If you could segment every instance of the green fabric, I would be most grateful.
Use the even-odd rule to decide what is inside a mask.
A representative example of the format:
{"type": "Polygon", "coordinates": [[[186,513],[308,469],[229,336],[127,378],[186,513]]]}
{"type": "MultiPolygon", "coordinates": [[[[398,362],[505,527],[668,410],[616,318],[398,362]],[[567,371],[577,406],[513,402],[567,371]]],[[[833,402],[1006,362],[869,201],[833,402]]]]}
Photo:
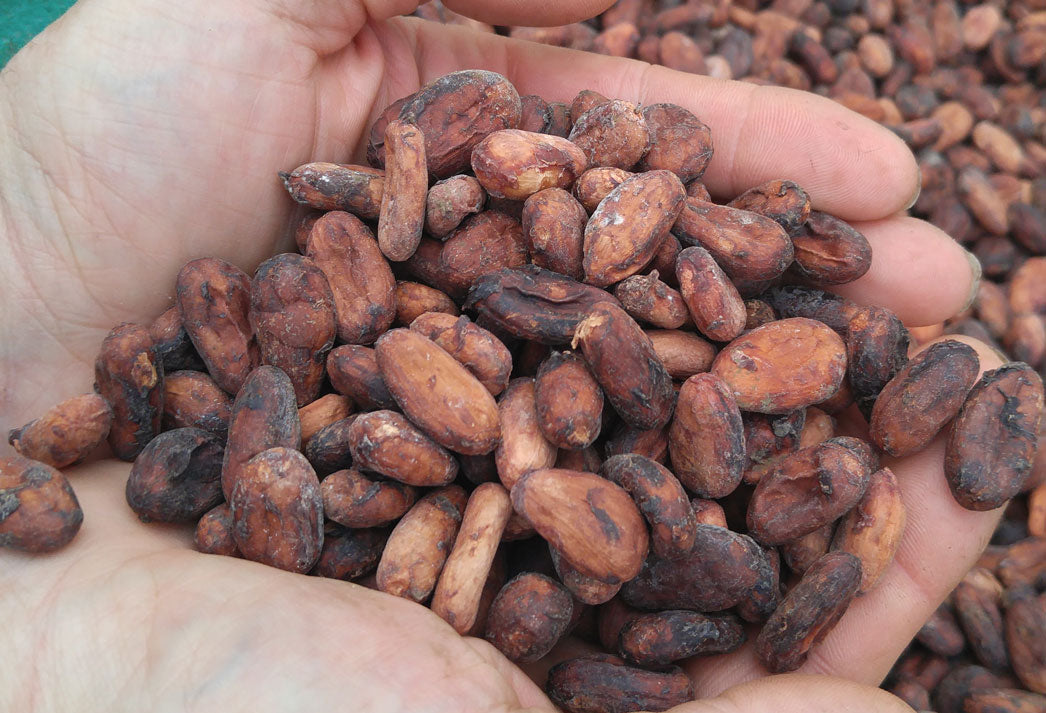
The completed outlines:
{"type": "Polygon", "coordinates": [[[0,67],[3,67],[16,52],[73,4],[73,0],[0,0],[0,67]]]}

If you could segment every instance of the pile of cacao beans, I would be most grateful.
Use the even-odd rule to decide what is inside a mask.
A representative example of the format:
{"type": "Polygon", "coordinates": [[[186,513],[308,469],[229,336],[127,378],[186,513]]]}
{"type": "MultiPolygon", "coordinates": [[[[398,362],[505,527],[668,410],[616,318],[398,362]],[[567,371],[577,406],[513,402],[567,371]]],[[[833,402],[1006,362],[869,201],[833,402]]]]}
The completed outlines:
{"type": "MultiPolygon", "coordinates": [[[[496,28],[517,38],[643,60],[682,71],[811,91],[827,96],[894,130],[916,152],[922,172],[922,193],[910,211],[943,229],[978,256],[985,277],[972,307],[941,325],[912,329],[913,341],[921,342],[946,332],[973,336],[1041,370],[1046,369],[1046,258],[1046,146],[1046,5],[1040,0],[985,2],[945,0],[923,3],[906,0],[711,0],[620,0],[596,20],[558,28],[496,28]]],[[[1025,537],[1045,537],[1040,514],[1046,506],[1046,449],[1039,449],[1040,459],[1026,487],[1029,492],[1013,502],[995,540],[1009,545],[1025,537]]],[[[435,1],[419,7],[417,16],[493,32],[495,28],[455,15],[435,1]]],[[[917,710],[962,711],[963,697],[947,694],[931,707],[923,697],[908,699],[917,710]]],[[[1002,703],[988,697],[969,706],[977,712],[1002,703]]],[[[949,669],[939,662],[930,668],[943,677],[949,669]]],[[[1030,690],[1046,693],[1046,685],[1023,684],[1030,690]]],[[[928,655],[916,643],[913,656],[928,655]]],[[[951,658],[953,668],[964,659],[951,658]]],[[[1040,671],[1046,658],[1039,653],[1040,671]]]]}
{"type": "Polygon", "coordinates": [[[583,91],[567,106],[521,97],[501,75],[472,69],[441,77],[390,106],[373,126],[366,167],[312,162],[280,176],[293,199],[317,211],[305,217],[296,235],[301,254],[278,254],[249,274],[215,257],[192,260],[177,275],[174,307],[150,325],[119,324],[104,341],[96,364],[96,394],[73,397],[10,435],[21,456],[0,462],[0,544],[31,551],[54,550],[73,538],[83,517],[61,469],[87,456],[104,439],[116,457],[132,461],[127,502],[144,521],[195,522],[197,549],[299,572],[354,581],[427,605],[460,633],[484,636],[514,662],[538,661],[569,633],[600,642],[609,652],[560,662],[549,673],[546,690],[557,705],[574,712],[662,710],[693,698],[690,680],[674,662],[733,651],[747,639],[745,621],[759,626],[755,649],[769,672],[793,671],[890,564],[903,532],[906,514],[895,477],[878,457],[916,454],[947,428],[946,478],[958,504],[977,511],[1001,507],[1027,484],[1034,459],[1043,403],[1042,381],[1030,365],[1014,362],[980,376],[975,350],[958,340],[940,341],[909,359],[909,332],[888,309],[856,305],[823,289],[862,277],[872,252],[863,235],[837,218],[813,211],[802,187],[784,179],[757,186],[722,205],[712,202],[700,179],[714,152],[709,129],[682,106],[634,104],[583,91]],[[868,440],[838,433],[835,416],[850,408],[868,420],[868,440]]]}

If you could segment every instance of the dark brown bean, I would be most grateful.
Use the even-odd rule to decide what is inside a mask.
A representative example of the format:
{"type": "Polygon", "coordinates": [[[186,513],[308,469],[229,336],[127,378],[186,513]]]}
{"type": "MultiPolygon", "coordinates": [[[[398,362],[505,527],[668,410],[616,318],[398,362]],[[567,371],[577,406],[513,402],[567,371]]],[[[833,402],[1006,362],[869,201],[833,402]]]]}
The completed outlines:
{"type": "Polygon", "coordinates": [[[689,677],[679,667],[669,667],[665,670],[656,672],[626,665],[616,657],[605,655],[592,655],[560,662],[550,670],[545,690],[554,703],[569,713],[627,713],[640,710],[661,711],[692,701],[694,693],[689,677]]]}
{"type": "Polygon", "coordinates": [[[685,555],[693,546],[696,535],[696,521],[687,496],[680,481],[666,468],[655,461],[644,456],[633,454],[624,454],[608,458],[600,467],[600,474],[628,491],[651,527],[651,548],[658,557],[669,558],[685,555]]]}
{"type": "Polygon", "coordinates": [[[66,545],[75,537],[83,521],[83,513],[71,486],[62,473],[46,464],[18,456],[0,457],[0,546],[31,553],[54,551],[66,545]]]}
{"type": "Polygon", "coordinates": [[[668,445],[675,474],[689,490],[705,498],[721,498],[731,493],[740,484],[745,465],[745,437],[741,414],[733,397],[723,382],[713,374],[698,374],[687,379],[680,389],[674,417],[668,431],[668,445]]]}
{"type": "Polygon", "coordinates": [[[1011,363],[998,369],[987,371],[969,392],[952,426],[945,454],[945,473],[953,495],[964,508],[976,510],[989,510],[999,507],[1020,492],[1031,472],[1043,410],[1043,387],[1041,378],[1027,364],[1011,363]]]}
{"type": "Polygon", "coordinates": [[[324,478],[320,484],[325,517],[347,528],[373,528],[396,521],[412,507],[418,495],[415,488],[397,481],[373,479],[353,468],[334,472],[324,478]]]}
{"type": "Polygon", "coordinates": [[[112,420],[108,435],[108,442],[115,456],[126,461],[133,460],[149,441],[160,432],[164,391],[164,376],[161,363],[157,359],[151,336],[145,328],[131,323],[124,323],[111,330],[103,342],[95,364],[95,391],[112,406],[112,420]]]}
{"type": "Polygon", "coordinates": [[[872,410],[869,433],[873,442],[889,454],[899,458],[923,449],[948,422],[956,416],[977,375],[979,361],[975,351],[966,344],[952,340],[946,340],[935,344],[917,355],[884,386],[872,410]]]}
{"type": "Polygon", "coordinates": [[[797,669],[805,661],[810,650],[824,639],[843,615],[856,594],[860,582],[861,568],[859,560],[851,554],[843,552],[832,552],[825,555],[806,572],[801,580],[784,598],[781,603],[765,624],[756,641],[756,651],[760,660],[771,672],[780,673],[797,669]]]}
{"type": "Polygon", "coordinates": [[[279,446],[291,449],[299,448],[301,440],[301,428],[292,385],[288,377],[278,368],[270,366],[260,366],[249,375],[233,403],[222,469],[222,490],[225,497],[229,498],[245,463],[262,451],[279,446]]]}
{"type": "Polygon", "coordinates": [[[135,459],[126,484],[125,493],[127,502],[142,521],[178,522],[195,521],[223,501],[221,478],[224,445],[216,435],[194,428],[180,428],[162,433],[150,442],[135,459]]]}
{"type": "Polygon", "coordinates": [[[734,606],[749,594],[760,578],[764,554],[751,538],[714,525],[697,524],[695,545],[684,557],[669,559],[649,555],[638,576],[624,585],[621,592],[624,601],[637,608],[646,610],[683,609],[704,612],[720,611],[734,606]]]}
{"type": "Polygon", "coordinates": [[[674,395],[670,376],[654,350],[650,340],[635,321],[622,309],[613,304],[600,302],[591,306],[588,316],[577,327],[574,337],[574,347],[579,344],[597,382],[602,386],[608,400],[618,414],[629,424],[640,429],[661,428],[669,422],[674,404],[674,395]]]}
{"type": "Polygon", "coordinates": [[[245,558],[289,571],[303,573],[309,571],[318,560],[323,542],[323,506],[317,476],[303,455],[289,448],[277,447],[263,451],[249,460],[241,469],[228,499],[233,517],[233,534],[237,547],[245,558]]]}
{"type": "Polygon", "coordinates": [[[261,362],[280,368],[291,380],[299,407],[317,398],[323,385],[325,360],[333,344],[337,329],[333,295],[323,272],[308,258],[290,253],[274,256],[260,265],[251,284],[249,320],[261,352],[261,362]]]}
{"type": "Polygon", "coordinates": [[[544,437],[559,448],[568,449],[584,449],[591,445],[600,433],[604,403],[603,392],[580,356],[573,352],[557,352],[552,353],[539,367],[535,381],[535,402],[538,418],[538,424],[544,437]]]}
{"type": "Polygon", "coordinates": [[[517,576],[504,585],[492,604],[488,613],[485,638],[511,661],[522,662],[536,661],[546,655],[565,633],[573,612],[573,604],[569,593],[557,582],[543,575],[533,572],[526,572],[517,576]]]}
{"type": "Polygon", "coordinates": [[[618,649],[625,659],[640,666],[651,667],[662,666],[695,655],[705,656],[733,652],[744,642],[746,637],[740,622],[736,617],[728,614],[711,615],[682,610],[670,610],[656,613],[639,614],[623,627],[620,634],[618,649]]]}

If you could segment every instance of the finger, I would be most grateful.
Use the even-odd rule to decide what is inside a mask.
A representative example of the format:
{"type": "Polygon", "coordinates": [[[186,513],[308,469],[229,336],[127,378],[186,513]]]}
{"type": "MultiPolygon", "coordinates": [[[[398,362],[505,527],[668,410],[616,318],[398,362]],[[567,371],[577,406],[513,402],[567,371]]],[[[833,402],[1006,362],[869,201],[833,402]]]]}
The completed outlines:
{"type": "Polygon", "coordinates": [[[835,711],[845,711],[849,713],[911,713],[911,708],[891,694],[875,687],[858,684],[837,678],[795,674],[785,674],[771,677],[737,686],[726,691],[714,699],[697,701],[672,708],[667,713],[750,713],[754,711],[773,711],[777,713],[805,713],[835,711]]]}
{"type": "Polygon", "coordinates": [[[518,665],[511,662],[491,644],[485,640],[471,637],[464,637],[464,641],[474,649],[481,657],[492,665],[511,686],[518,698],[519,705],[528,710],[519,713],[531,713],[538,710],[551,713],[555,711],[543,691],[544,684],[548,674],[541,678],[530,676],[518,665]]]}
{"type": "Polygon", "coordinates": [[[849,220],[874,220],[902,211],[918,189],[918,170],[912,154],[893,133],[827,99],[803,92],[719,80],[678,72],[632,60],[582,53],[489,35],[471,35],[460,29],[403,19],[393,25],[414,51],[422,82],[458,68],[481,67],[505,74],[523,94],[538,94],[550,100],[569,101],[581,89],[593,89],[608,96],[641,103],[673,102],[688,108],[711,127],[716,152],[705,178],[714,194],[730,197],[767,180],[785,178],[796,181],[809,192],[815,207],[849,220]]]}
{"type": "Polygon", "coordinates": [[[538,2],[531,0],[500,0],[496,3],[489,0],[444,0],[443,4],[449,9],[482,22],[501,25],[549,26],[566,24],[594,17],[613,4],[615,0],[542,0],[538,2]]]}
{"type": "MultiPolygon", "coordinates": [[[[800,671],[841,677],[868,684],[878,684],[926,620],[971,567],[988,542],[1003,509],[987,512],[968,511],[958,505],[950,493],[942,468],[947,434],[946,429],[924,451],[903,459],[884,458],[883,465],[891,467],[898,479],[907,513],[906,528],[894,560],[871,591],[855,600],[838,624],[812,652],[800,671]]],[[[695,689],[712,696],[734,685],[766,674],[749,644],[737,652],[714,662],[690,661],[686,668],[695,680],[695,689]]],[[[1002,362],[994,351],[974,339],[954,336],[977,350],[982,371],[998,367],[1002,362]]]]}
{"type": "MultiPolygon", "coordinates": [[[[346,3],[342,0],[268,0],[262,5],[270,14],[283,21],[288,21],[287,26],[297,42],[315,49],[321,55],[332,54],[340,50],[369,22],[376,23],[398,16],[409,15],[427,0],[361,0],[346,3]]],[[[537,2],[526,0],[450,0],[443,3],[450,10],[486,23],[504,25],[548,26],[566,24],[594,17],[612,4],[614,0],[541,0],[537,2]]]]}
{"type": "Polygon", "coordinates": [[[975,256],[963,249],[960,244],[938,228],[924,221],[908,217],[899,216],[866,223],[855,223],[855,227],[866,236],[872,247],[872,262],[868,273],[855,282],[831,288],[833,292],[863,304],[874,304],[889,308],[908,326],[921,326],[940,323],[968,307],[975,296],[980,277],[980,265],[975,256]]]}

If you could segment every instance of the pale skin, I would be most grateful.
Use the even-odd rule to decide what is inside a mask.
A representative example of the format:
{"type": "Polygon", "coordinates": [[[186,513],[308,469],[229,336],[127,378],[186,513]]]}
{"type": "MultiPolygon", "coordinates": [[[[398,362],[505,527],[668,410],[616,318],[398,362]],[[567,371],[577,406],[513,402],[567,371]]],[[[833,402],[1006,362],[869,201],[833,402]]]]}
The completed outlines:
{"type": "MultiPolygon", "coordinates": [[[[965,306],[975,279],[963,250],[926,223],[899,216],[918,190],[917,168],[911,154],[890,133],[826,100],[785,90],[714,81],[633,62],[548,48],[398,17],[416,8],[411,0],[183,0],[83,0],[14,59],[0,76],[0,299],[0,427],[14,428],[66,397],[91,390],[93,358],[105,333],[121,320],[149,321],[170,304],[177,269],[190,258],[216,254],[250,270],[269,254],[289,248],[292,207],[275,174],[311,160],[358,160],[366,125],[385,105],[438,75],[469,66],[503,72],[524,93],[568,101],[582,87],[636,102],[670,101],[686,106],[711,126],[717,150],[706,183],[721,198],[772,178],[791,178],[809,190],[816,207],[856,222],[876,249],[870,274],[838,291],[858,301],[886,305],[913,326],[937,323],[965,306]]],[[[195,553],[189,529],[139,524],[122,498],[128,464],[102,458],[68,472],[86,514],[83,530],[68,548],[46,557],[0,552],[0,610],[9,613],[0,636],[0,709],[26,711],[441,711],[497,713],[553,710],[538,685],[481,640],[462,638],[425,608],[346,583],[293,575],[248,562],[195,553]]],[[[999,514],[965,512],[951,500],[941,472],[942,438],[923,453],[893,464],[909,508],[909,523],[897,560],[874,591],[861,598],[804,667],[799,675],[767,677],[748,647],[715,661],[687,665],[702,701],[680,707],[675,713],[906,709],[899,701],[874,688],[921,624],[971,564],[989,537],[999,514]]],[[[461,0],[447,5],[482,20],[504,24],[561,24],[599,13],[609,0],[541,2],[461,0]]],[[[977,345],[985,370],[999,364],[997,355],[977,345]]]]}

